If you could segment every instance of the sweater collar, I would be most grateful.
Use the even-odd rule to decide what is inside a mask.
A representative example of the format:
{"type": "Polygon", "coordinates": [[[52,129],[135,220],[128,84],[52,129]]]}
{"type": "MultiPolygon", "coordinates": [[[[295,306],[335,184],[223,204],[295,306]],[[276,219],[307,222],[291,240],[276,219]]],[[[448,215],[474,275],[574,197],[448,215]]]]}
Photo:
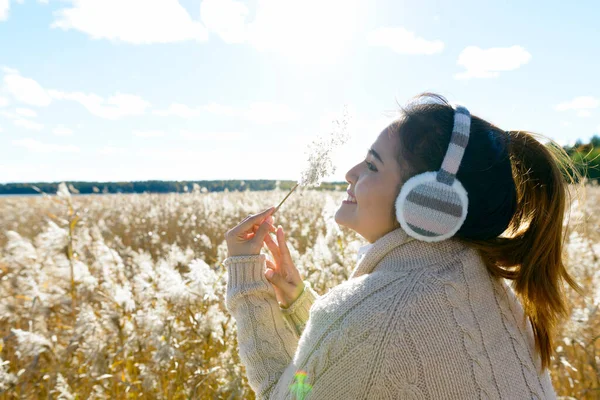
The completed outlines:
{"type": "Polygon", "coordinates": [[[421,267],[448,260],[449,256],[462,250],[467,246],[454,237],[442,241],[434,242],[429,242],[418,240],[410,236],[400,227],[389,232],[373,243],[360,247],[357,264],[351,274],[349,279],[361,276],[372,272],[380,262],[386,258],[393,258],[393,268],[400,268],[404,269],[408,268],[421,267]]]}
{"type": "Polygon", "coordinates": [[[357,263],[359,263],[371,247],[373,247],[374,243],[369,243],[367,244],[362,246],[358,249],[357,254],[357,263]]]}

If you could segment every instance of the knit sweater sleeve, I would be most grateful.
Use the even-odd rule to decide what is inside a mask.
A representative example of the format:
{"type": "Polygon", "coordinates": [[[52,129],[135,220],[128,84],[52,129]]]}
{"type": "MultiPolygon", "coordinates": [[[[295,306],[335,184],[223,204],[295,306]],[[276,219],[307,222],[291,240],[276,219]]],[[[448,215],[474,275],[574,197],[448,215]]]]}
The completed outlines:
{"type": "Polygon", "coordinates": [[[309,312],[312,305],[319,296],[312,287],[309,281],[304,280],[304,290],[300,295],[291,305],[286,308],[280,307],[282,313],[288,322],[293,326],[298,337],[300,337],[309,318],[310,314],[309,312]]]}
{"type": "Polygon", "coordinates": [[[239,351],[241,361],[245,365],[249,384],[260,399],[268,398],[284,371],[292,361],[298,342],[308,318],[311,305],[318,296],[305,280],[305,290],[286,310],[277,303],[274,289],[264,275],[266,268],[266,255],[256,255],[229,257],[222,263],[227,267],[228,275],[225,304],[227,309],[236,320],[239,351]]]}

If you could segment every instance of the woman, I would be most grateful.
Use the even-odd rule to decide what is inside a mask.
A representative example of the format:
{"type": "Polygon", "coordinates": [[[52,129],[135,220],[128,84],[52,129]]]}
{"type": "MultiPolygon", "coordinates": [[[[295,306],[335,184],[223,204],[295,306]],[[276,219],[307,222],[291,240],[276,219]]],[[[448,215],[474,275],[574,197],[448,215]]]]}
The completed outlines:
{"type": "Polygon", "coordinates": [[[561,289],[562,279],[577,290],[581,290],[562,264],[563,216],[568,188],[560,170],[557,155],[524,131],[504,131],[469,113],[465,107],[452,107],[442,96],[424,93],[403,110],[401,117],[380,133],[366,158],[347,172],[348,196],[335,215],[336,222],[356,231],[370,243],[359,250],[357,263],[349,279],[320,297],[299,274],[292,261],[281,226],[273,227],[272,208],[250,216],[226,233],[228,278],[226,306],[237,322],[240,356],[246,368],[249,382],[259,399],[556,399],[547,368],[554,345],[553,332],[560,318],[566,315],[566,304],[561,289]],[[259,251],[265,242],[273,256],[273,264],[259,251]],[[277,244],[267,233],[277,230],[277,244]],[[501,277],[512,281],[513,291],[501,277]]]}

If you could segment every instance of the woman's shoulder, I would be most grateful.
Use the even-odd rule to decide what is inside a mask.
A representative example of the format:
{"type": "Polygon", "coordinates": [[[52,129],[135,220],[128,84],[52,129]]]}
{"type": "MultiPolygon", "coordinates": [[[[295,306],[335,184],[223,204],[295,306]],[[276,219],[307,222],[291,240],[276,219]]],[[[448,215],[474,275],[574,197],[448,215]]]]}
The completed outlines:
{"type": "Polygon", "coordinates": [[[449,256],[447,259],[427,267],[423,278],[423,283],[432,286],[437,286],[445,284],[474,285],[478,282],[489,281],[491,277],[481,257],[480,253],[476,250],[465,246],[462,250],[449,256]]]}
{"type": "MultiPolygon", "coordinates": [[[[414,271],[412,284],[406,285],[407,280],[400,280],[394,284],[396,292],[405,298],[403,306],[406,310],[410,308],[418,310],[422,308],[443,309],[451,313],[456,308],[461,309],[465,307],[481,309],[489,309],[493,311],[501,311],[497,306],[502,296],[506,296],[506,286],[499,278],[492,277],[476,249],[466,248],[447,259],[425,267],[420,270],[414,271]]],[[[391,280],[398,274],[388,272],[381,274],[391,280]]]]}
{"type": "Polygon", "coordinates": [[[403,269],[384,268],[376,269],[370,273],[349,279],[332,288],[316,300],[312,307],[311,312],[331,314],[350,311],[366,301],[370,307],[380,307],[384,304],[395,302],[402,308],[410,303],[417,304],[421,301],[430,301],[428,297],[441,295],[443,293],[450,295],[455,291],[460,291],[463,295],[470,290],[481,291],[477,288],[484,285],[490,278],[486,271],[485,266],[476,251],[465,247],[464,251],[455,254],[443,261],[432,265],[425,265],[421,268],[403,269]]]}

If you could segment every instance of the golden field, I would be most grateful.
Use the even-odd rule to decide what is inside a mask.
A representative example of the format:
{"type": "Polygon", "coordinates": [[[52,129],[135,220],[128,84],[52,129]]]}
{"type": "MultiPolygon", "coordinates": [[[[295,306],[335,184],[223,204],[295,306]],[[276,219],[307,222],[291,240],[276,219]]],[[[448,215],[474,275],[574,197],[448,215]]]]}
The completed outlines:
{"type": "MultiPolygon", "coordinates": [[[[236,326],[225,307],[226,270],[221,263],[228,253],[223,234],[250,214],[280,203],[287,191],[205,193],[71,196],[63,184],[57,195],[0,198],[0,399],[214,399],[254,399],[237,353],[236,326]]],[[[583,198],[572,197],[565,252],[568,269],[587,292],[585,298],[566,288],[572,310],[571,317],[562,324],[551,369],[554,388],[562,398],[600,399],[600,186],[586,186],[583,198]]],[[[346,192],[307,191],[293,193],[275,216],[275,223],[284,227],[296,266],[320,295],[347,278],[355,265],[356,250],[365,243],[356,233],[335,223],[333,216],[346,192]]]]}

